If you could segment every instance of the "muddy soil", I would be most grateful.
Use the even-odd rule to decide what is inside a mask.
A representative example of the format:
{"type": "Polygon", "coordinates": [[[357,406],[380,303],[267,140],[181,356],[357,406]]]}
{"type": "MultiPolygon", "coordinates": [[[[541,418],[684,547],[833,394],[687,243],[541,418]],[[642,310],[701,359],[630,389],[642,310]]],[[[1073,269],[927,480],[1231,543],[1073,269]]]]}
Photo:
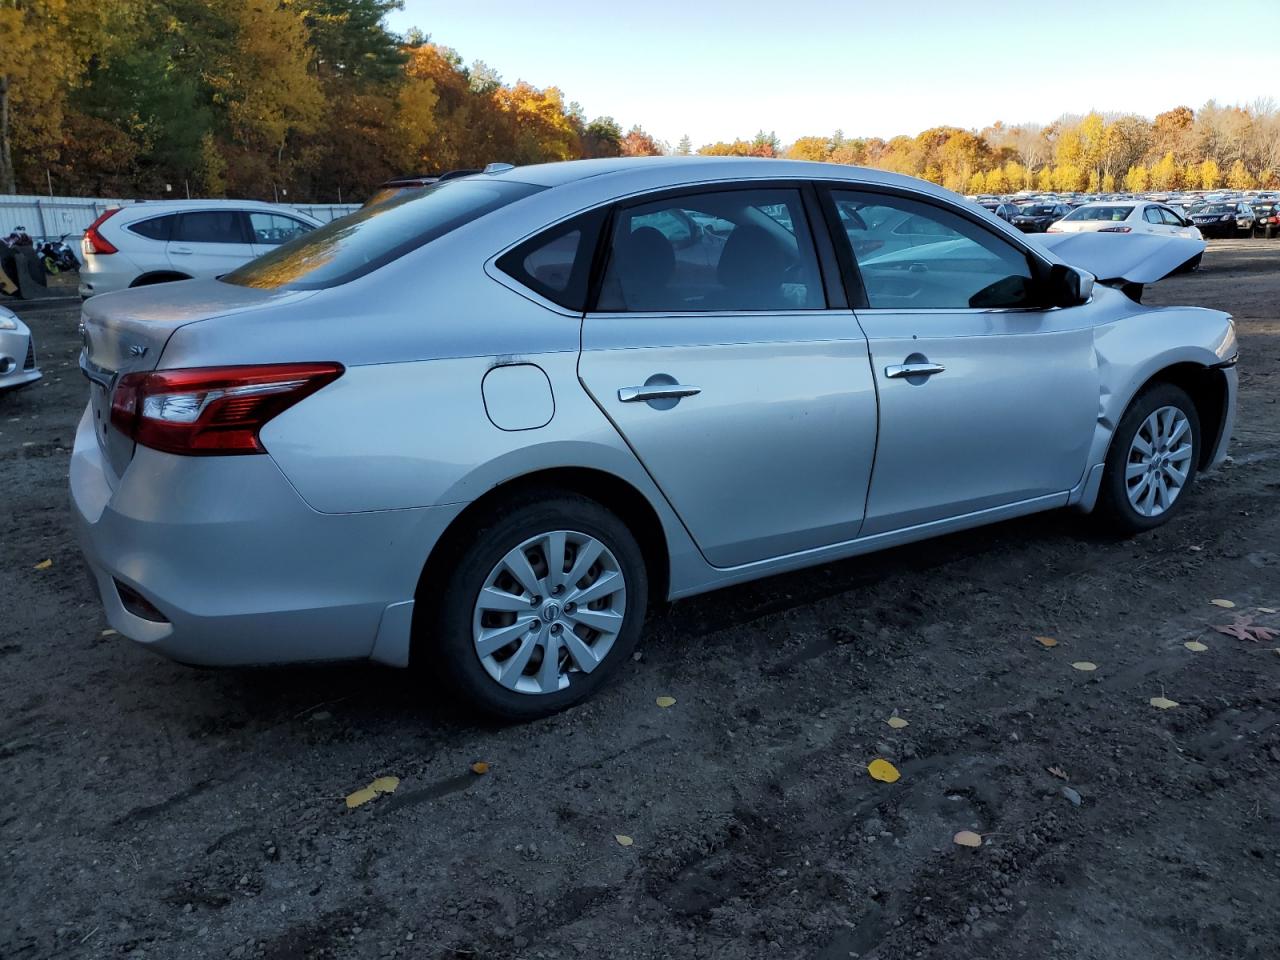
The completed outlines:
{"type": "Polygon", "coordinates": [[[1280,332],[1280,242],[1213,242],[1201,271],[1149,290],[1149,302],[1209,304],[1235,313],[1241,338],[1241,406],[1230,464],[1200,482],[1186,511],[1165,529],[1122,543],[1105,540],[1078,514],[1054,513],[736,588],[657,611],[636,662],[594,702],[548,721],[507,729],[460,722],[403,673],[372,666],[203,672],[158,659],[105,629],[69,531],[65,488],[69,450],[86,391],[76,367],[76,304],[18,306],[37,334],[46,380],[0,403],[0,957],[38,957],[799,958],[1274,959],[1280,950],[1280,642],[1247,642],[1212,631],[1238,613],[1280,627],[1280,332]],[[381,775],[401,778],[397,792],[349,811],[343,797],[381,775]],[[866,775],[871,758],[892,760],[902,779],[887,785],[866,775]],[[978,850],[952,843],[962,829],[984,836],[978,850]],[[1179,706],[1161,711],[1148,701],[1164,694],[1179,706]]]}

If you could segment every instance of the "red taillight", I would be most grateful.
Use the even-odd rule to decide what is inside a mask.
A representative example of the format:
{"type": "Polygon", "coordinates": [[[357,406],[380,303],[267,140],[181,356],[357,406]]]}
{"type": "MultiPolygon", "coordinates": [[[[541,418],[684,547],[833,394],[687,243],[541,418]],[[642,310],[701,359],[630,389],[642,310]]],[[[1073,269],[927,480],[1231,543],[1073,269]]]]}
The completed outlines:
{"type": "Polygon", "coordinates": [[[94,254],[105,255],[117,253],[118,249],[101,235],[98,229],[105,221],[121,209],[117,207],[107,210],[96,218],[86,231],[85,238],[94,254]]]}
{"type": "Polygon", "coordinates": [[[1100,228],[1098,232],[1115,233],[1119,233],[1126,234],[1132,231],[1132,227],[1122,226],[1115,227],[1110,227],[1100,228]]]}
{"type": "Polygon", "coordinates": [[[177,455],[255,454],[266,452],[259,438],[259,431],[272,418],[339,377],[345,370],[340,363],[318,362],[181,369],[129,374],[120,379],[113,394],[110,417],[112,425],[141,445],[177,455]]]}

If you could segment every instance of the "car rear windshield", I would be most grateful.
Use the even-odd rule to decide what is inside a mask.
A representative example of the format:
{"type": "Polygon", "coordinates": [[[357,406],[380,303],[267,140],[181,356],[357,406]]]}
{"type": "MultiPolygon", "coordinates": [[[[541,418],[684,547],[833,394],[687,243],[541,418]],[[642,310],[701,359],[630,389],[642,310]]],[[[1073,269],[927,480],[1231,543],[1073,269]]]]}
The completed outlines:
{"type": "Polygon", "coordinates": [[[1069,214],[1063,219],[1077,221],[1124,221],[1134,209],[1133,205],[1105,206],[1080,207],[1069,214]]]}
{"type": "Polygon", "coordinates": [[[1207,204],[1194,207],[1191,212],[1196,215],[1220,215],[1237,213],[1237,209],[1235,204],[1207,204]]]}
{"type": "Polygon", "coordinates": [[[222,277],[223,282],[258,288],[318,289],[339,285],[369,273],[471,221],[546,188],[510,181],[481,178],[449,181],[418,190],[411,190],[372,206],[368,206],[290,242],[222,277]]]}

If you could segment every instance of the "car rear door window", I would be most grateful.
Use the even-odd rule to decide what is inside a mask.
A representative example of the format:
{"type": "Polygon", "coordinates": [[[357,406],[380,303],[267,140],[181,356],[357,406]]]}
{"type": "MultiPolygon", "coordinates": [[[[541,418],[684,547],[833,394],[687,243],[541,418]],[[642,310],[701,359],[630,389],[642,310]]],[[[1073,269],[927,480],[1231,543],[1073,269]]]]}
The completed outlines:
{"type": "Polygon", "coordinates": [[[177,215],[167,215],[139,221],[128,226],[130,231],[146,238],[161,241],[166,241],[170,239],[171,228],[177,219],[177,215]]]}
{"type": "Polygon", "coordinates": [[[1033,269],[1026,253],[992,232],[957,213],[907,197],[867,192],[835,190],[832,194],[844,237],[859,271],[870,309],[959,309],[1025,308],[1037,306],[1033,269]]]}
{"type": "Polygon", "coordinates": [[[234,210],[216,210],[181,214],[171,240],[190,243],[217,243],[240,244],[248,242],[244,235],[241,212],[234,210]]]}
{"type": "Polygon", "coordinates": [[[825,309],[826,303],[818,261],[800,193],[793,188],[728,190],[679,196],[618,209],[614,218],[598,309],[607,312],[637,312],[768,311],[825,309]]]}

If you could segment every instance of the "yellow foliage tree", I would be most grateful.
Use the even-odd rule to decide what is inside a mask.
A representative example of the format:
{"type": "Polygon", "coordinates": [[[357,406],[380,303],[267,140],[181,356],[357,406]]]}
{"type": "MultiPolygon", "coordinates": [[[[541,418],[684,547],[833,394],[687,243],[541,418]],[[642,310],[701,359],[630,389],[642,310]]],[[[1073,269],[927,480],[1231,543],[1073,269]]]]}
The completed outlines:
{"type": "MultiPolygon", "coordinates": [[[[975,170],[970,177],[968,183],[968,193],[973,194],[982,194],[986,189],[986,177],[980,172],[975,170]]],[[[953,175],[954,178],[959,175],[953,175]]]]}
{"type": "Polygon", "coordinates": [[[999,167],[995,167],[986,173],[985,178],[985,186],[986,192],[993,194],[1002,194],[1010,191],[1010,186],[1005,177],[1003,170],[999,167]]]}
{"type": "Polygon", "coordinates": [[[1201,168],[1199,163],[1188,163],[1183,170],[1181,184],[1182,189],[1192,190],[1201,188],[1201,168]]]}
{"type": "Polygon", "coordinates": [[[1227,186],[1235,190],[1250,190],[1256,188],[1256,181],[1246,168],[1242,160],[1237,159],[1228,174],[1227,179],[1227,186]]]}
{"type": "Polygon", "coordinates": [[[1016,161],[1010,160],[1004,166],[1004,176],[1009,190],[1016,192],[1027,188],[1030,184],[1028,172],[1024,166],[1016,161]]]}
{"type": "Polygon", "coordinates": [[[832,145],[828,138],[815,136],[806,136],[796,140],[786,152],[786,156],[791,159],[822,162],[831,159],[832,145]]]}
{"type": "Polygon", "coordinates": [[[1150,173],[1146,167],[1140,164],[1129,167],[1125,175],[1124,184],[1127,191],[1134,193],[1141,193],[1148,189],[1150,182],[1150,173]]]}
{"type": "Polygon", "coordinates": [[[1114,174],[1107,172],[1102,179],[1102,191],[1105,193],[1112,193],[1116,191],[1117,187],[1117,181],[1114,174]]]}
{"type": "Polygon", "coordinates": [[[1157,190],[1171,190],[1179,187],[1180,171],[1172,152],[1168,152],[1151,168],[1151,187],[1157,190]]]}
{"type": "Polygon", "coordinates": [[[1036,178],[1036,182],[1039,190],[1048,192],[1055,189],[1053,172],[1049,165],[1045,164],[1040,170],[1036,178]]]}
{"type": "Polygon", "coordinates": [[[1200,178],[1202,187],[1207,190],[1215,190],[1221,183],[1221,171],[1216,161],[1211,158],[1203,161],[1200,167],[1200,178]]]}

